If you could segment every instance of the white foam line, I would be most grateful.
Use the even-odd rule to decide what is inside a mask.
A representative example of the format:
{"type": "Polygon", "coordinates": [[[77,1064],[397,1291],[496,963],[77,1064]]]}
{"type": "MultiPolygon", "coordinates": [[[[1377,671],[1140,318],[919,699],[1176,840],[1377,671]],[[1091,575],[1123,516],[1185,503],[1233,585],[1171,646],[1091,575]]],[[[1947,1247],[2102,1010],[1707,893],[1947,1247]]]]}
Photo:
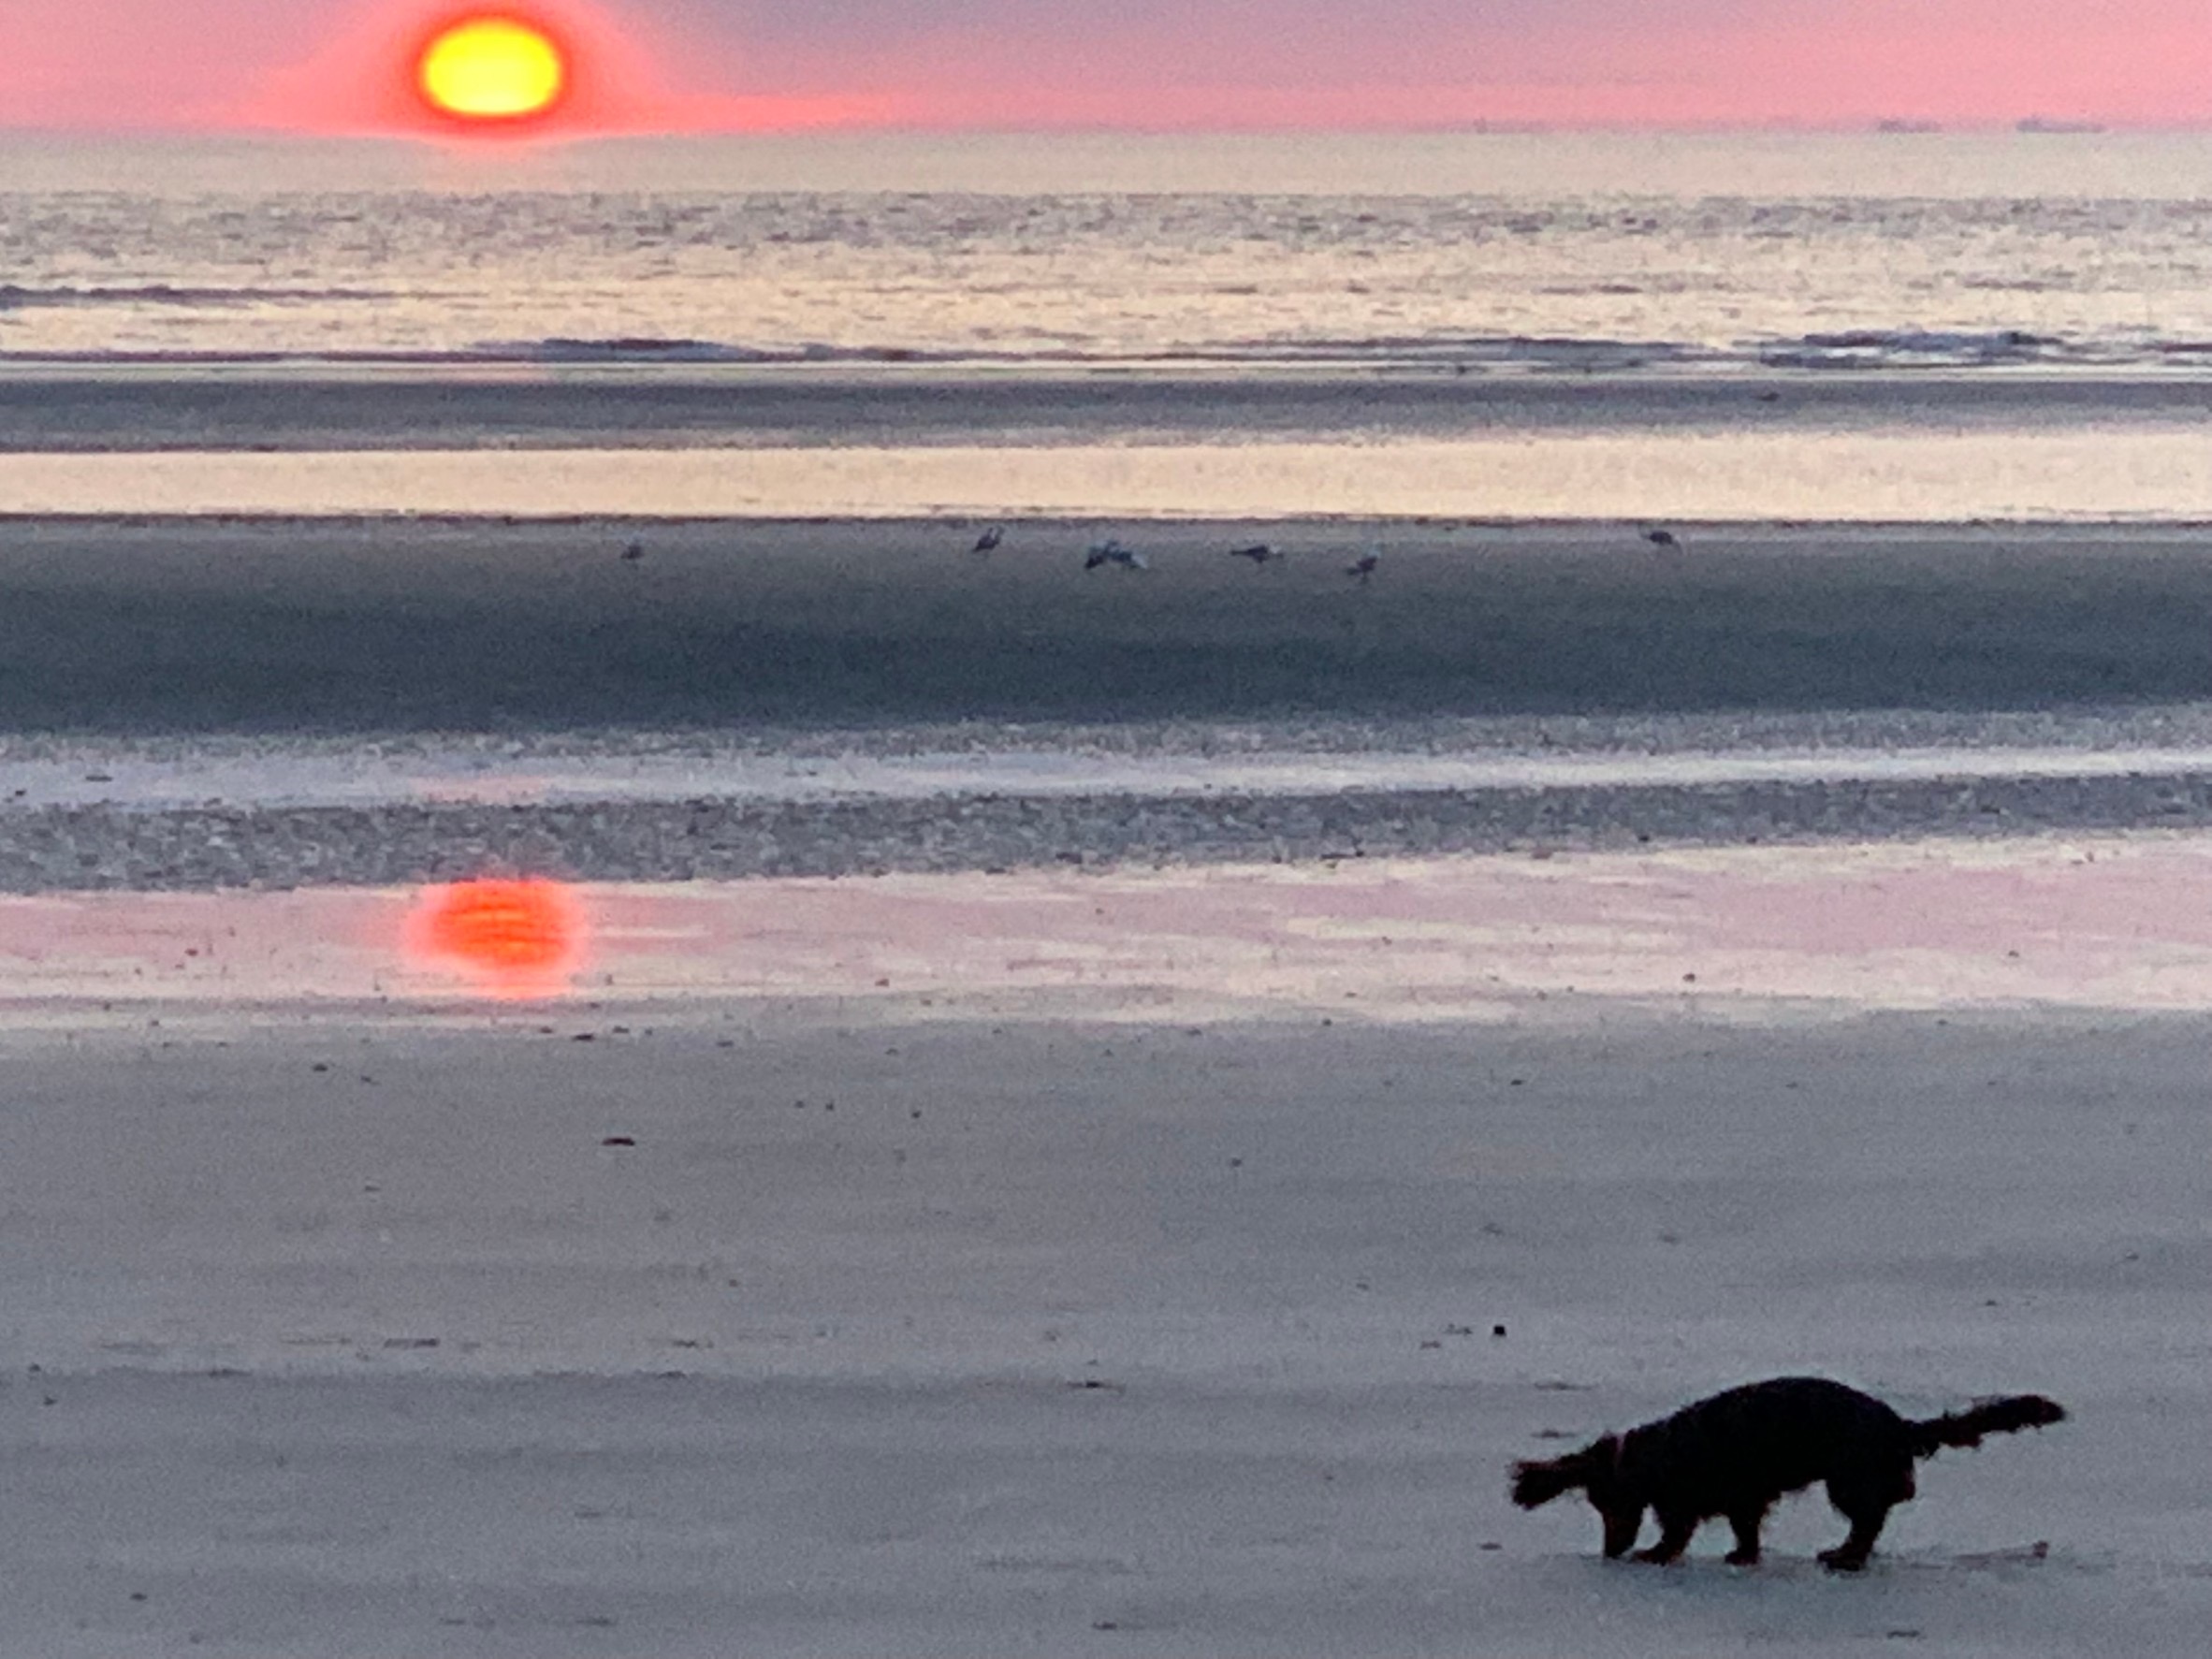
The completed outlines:
{"type": "Polygon", "coordinates": [[[1234,756],[1101,756],[1055,751],[816,758],[752,756],[486,758],[478,753],[415,754],[402,758],[273,753],[88,762],[84,757],[0,761],[0,809],[102,805],[141,811],[196,807],[371,807],[451,802],[500,805],[595,802],[913,800],[988,795],[1291,795],[1406,791],[1473,791],[2041,779],[2052,779],[2212,774],[2212,748],[2150,749],[1978,749],[1644,754],[1477,755],[1259,753],[1234,756]]]}

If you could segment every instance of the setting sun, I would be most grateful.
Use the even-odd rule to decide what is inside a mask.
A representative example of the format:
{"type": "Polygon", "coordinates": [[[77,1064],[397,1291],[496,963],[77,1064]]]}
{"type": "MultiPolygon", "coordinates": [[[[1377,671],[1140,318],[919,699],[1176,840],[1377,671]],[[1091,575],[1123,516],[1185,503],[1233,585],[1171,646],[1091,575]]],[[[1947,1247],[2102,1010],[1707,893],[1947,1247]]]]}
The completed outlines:
{"type": "Polygon", "coordinates": [[[544,115],[560,101],[568,82],[568,65],[561,49],[545,30],[511,17],[487,15],[470,18],[441,30],[423,49],[416,63],[416,85],[430,109],[456,120],[473,123],[511,123],[544,115]]]}

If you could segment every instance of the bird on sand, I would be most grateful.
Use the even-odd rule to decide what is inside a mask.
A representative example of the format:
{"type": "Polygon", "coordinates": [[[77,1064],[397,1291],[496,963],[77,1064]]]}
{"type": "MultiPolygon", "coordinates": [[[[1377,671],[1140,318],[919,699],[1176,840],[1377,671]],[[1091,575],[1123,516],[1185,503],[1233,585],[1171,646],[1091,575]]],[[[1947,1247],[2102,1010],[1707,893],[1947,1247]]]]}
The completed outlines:
{"type": "Polygon", "coordinates": [[[1249,560],[1257,565],[1263,565],[1272,560],[1281,559],[1283,555],[1267,544],[1257,544],[1249,546],[1229,549],[1229,556],[1249,560]]]}
{"type": "Polygon", "coordinates": [[[1145,570],[1150,566],[1142,555],[1110,537],[1102,541],[1092,544],[1087,550],[1084,567],[1086,571],[1110,562],[1133,570],[1145,570]]]}
{"type": "Polygon", "coordinates": [[[1379,564],[1381,550],[1379,546],[1371,548],[1346,568],[1346,574],[1355,578],[1364,585],[1376,570],[1379,564]]]}
{"type": "Polygon", "coordinates": [[[977,539],[971,550],[978,554],[990,552],[999,546],[1003,538],[1004,526],[995,524],[985,529],[977,539]]]}
{"type": "Polygon", "coordinates": [[[1657,547],[1665,549],[1678,549],[1681,544],[1673,531],[1661,528],[1646,530],[1643,533],[1644,538],[1657,547]]]}

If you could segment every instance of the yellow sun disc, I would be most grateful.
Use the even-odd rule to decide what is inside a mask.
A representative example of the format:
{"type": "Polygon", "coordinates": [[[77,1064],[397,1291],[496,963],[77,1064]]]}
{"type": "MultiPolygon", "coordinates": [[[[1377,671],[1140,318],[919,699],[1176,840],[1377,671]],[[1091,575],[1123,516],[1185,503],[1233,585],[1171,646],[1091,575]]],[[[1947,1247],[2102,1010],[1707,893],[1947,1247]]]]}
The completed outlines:
{"type": "Polygon", "coordinates": [[[417,84],[424,98],[435,109],[461,120],[513,121],[543,113],[559,99],[566,80],[566,67],[559,47],[542,31],[511,18],[479,17],[459,22],[441,32],[425,48],[417,63],[417,84]]]}

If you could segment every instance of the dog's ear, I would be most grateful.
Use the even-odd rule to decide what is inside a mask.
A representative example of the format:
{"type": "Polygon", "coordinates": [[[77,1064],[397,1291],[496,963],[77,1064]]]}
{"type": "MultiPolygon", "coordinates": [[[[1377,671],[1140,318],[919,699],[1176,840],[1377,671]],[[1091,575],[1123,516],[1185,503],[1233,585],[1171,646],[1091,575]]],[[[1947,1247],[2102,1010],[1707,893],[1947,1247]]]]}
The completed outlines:
{"type": "Polygon", "coordinates": [[[1513,1502],[1523,1508],[1534,1509],[1570,1491],[1586,1487],[1594,1472],[1602,1465],[1609,1467],[1617,1451],[1616,1438],[1609,1434],[1587,1447],[1556,1459],[1520,1461],[1513,1465],[1511,1494],[1513,1502]]]}

